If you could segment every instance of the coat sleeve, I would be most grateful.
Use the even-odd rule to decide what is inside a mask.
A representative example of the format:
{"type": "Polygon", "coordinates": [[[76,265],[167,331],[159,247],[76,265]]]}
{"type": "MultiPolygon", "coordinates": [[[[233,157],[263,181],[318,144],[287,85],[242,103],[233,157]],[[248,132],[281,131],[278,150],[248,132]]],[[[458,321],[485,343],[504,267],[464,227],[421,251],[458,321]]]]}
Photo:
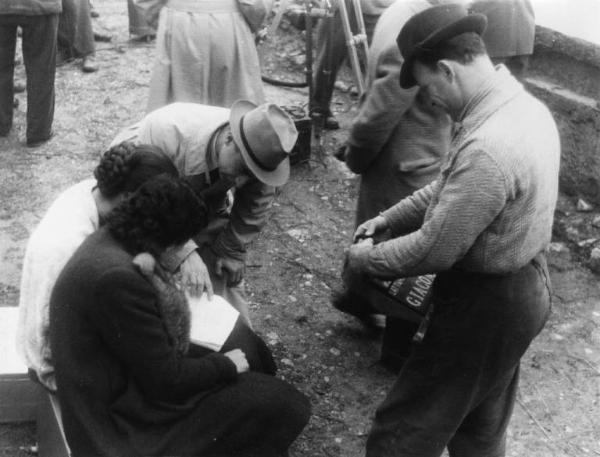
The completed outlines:
{"type": "Polygon", "coordinates": [[[438,183],[434,182],[416,191],[411,195],[403,199],[399,202],[382,213],[382,215],[387,221],[393,236],[399,236],[417,230],[423,222],[424,217],[432,197],[434,190],[438,183]]]}
{"type": "Polygon", "coordinates": [[[196,393],[236,378],[237,374],[235,366],[225,355],[213,353],[201,358],[178,357],[175,348],[170,344],[164,323],[160,314],[154,289],[143,277],[134,270],[121,267],[116,267],[104,273],[97,283],[94,293],[92,311],[94,322],[106,344],[128,369],[145,394],[150,399],[168,401],[176,401],[184,399],[196,393]]]}
{"type": "Polygon", "coordinates": [[[404,90],[400,87],[399,82],[400,69],[403,61],[400,52],[394,42],[394,46],[388,46],[380,55],[375,76],[365,97],[362,102],[358,114],[354,120],[348,142],[348,148],[345,159],[348,166],[353,172],[360,174],[366,171],[387,142],[398,123],[402,115],[411,105],[417,89],[404,90]]]}
{"type": "Polygon", "coordinates": [[[264,184],[253,178],[242,187],[236,190],[234,202],[228,223],[217,237],[211,247],[218,256],[244,260],[247,247],[258,235],[265,223],[275,195],[275,188],[264,184]]]}

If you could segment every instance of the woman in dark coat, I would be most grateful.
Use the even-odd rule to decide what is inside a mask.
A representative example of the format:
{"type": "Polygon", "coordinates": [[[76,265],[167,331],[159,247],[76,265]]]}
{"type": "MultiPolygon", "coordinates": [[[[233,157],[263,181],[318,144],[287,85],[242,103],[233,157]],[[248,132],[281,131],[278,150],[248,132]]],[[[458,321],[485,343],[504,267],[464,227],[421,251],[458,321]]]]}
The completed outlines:
{"type": "Polygon", "coordinates": [[[309,408],[307,399],[292,386],[268,374],[250,370],[273,371],[259,347],[257,356],[249,357],[228,340],[220,353],[190,346],[166,319],[163,295],[132,262],[139,253],[148,253],[156,257],[167,248],[181,244],[206,224],[206,208],[186,185],[172,178],[160,177],[146,183],[129,199],[112,212],[105,227],[90,236],[67,263],[55,285],[50,304],[50,338],[55,364],[58,393],[67,440],[74,457],[109,456],[199,456],[206,457],[257,456],[264,457],[282,455],[308,422],[309,408]]]}

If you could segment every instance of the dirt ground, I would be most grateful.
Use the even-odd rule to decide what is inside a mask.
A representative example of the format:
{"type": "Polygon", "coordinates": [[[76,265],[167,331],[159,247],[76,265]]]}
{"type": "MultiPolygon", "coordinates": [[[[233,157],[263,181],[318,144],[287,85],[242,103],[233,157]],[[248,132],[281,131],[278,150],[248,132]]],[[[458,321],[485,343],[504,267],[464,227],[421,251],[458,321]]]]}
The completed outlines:
{"type": "MultiPolygon", "coordinates": [[[[396,378],[378,364],[379,337],[365,331],[357,322],[332,310],[328,300],[331,288],[337,284],[343,251],[351,237],[358,179],[330,156],[343,141],[355,111],[356,101],[348,92],[336,91],[333,108],[342,124],[342,129],[326,134],[324,158],[312,156],[310,161],[294,166],[290,182],[281,189],[266,227],[252,247],[248,262],[246,281],[255,327],[273,349],[280,368],[279,374],[310,396],[313,409],[312,419],[290,452],[295,457],[332,456],[362,456],[374,411],[396,378]]],[[[55,196],[71,184],[90,176],[99,155],[118,131],[143,116],[155,45],[130,41],[127,31],[127,15],[125,1],[96,0],[95,5],[101,15],[95,25],[114,35],[112,44],[98,43],[99,72],[83,75],[76,61],[59,67],[56,76],[57,98],[54,139],[37,150],[24,147],[25,95],[18,95],[20,103],[10,137],[0,139],[0,306],[17,306],[21,260],[29,234],[55,196]]],[[[549,254],[554,291],[553,315],[523,359],[519,395],[510,427],[507,455],[532,457],[600,455],[600,290],[597,277],[584,265],[582,251],[600,237],[600,232],[590,224],[597,212],[580,213],[575,210],[575,198],[562,196],[557,210],[556,239],[549,254]]],[[[285,22],[276,35],[260,46],[266,73],[277,78],[302,80],[303,37],[285,22]]],[[[0,425],[0,456],[25,456],[35,442],[34,424],[0,425]]],[[[269,100],[282,105],[301,106],[307,104],[307,90],[266,87],[269,100]]],[[[343,87],[351,84],[350,73],[346,69],[340,77],[343,87]]]]}

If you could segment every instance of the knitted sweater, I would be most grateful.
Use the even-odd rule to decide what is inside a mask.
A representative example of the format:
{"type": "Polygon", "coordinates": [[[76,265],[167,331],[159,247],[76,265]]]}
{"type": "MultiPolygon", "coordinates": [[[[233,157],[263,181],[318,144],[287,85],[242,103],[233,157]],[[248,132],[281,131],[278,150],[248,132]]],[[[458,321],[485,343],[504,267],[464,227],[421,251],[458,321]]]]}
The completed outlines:
{"type": "Polygon", "coordinates": [[[99,225],[98,211],[91,191],[97,182],[93,179],[88,179],[75,184],[63,192],[52,204],[32,234],[28,242],[23,263],[19,303],[19,319],[17,335],[17,348],[29,368],[35,370],[40,381],[50,390],[56,389],[53,366],[48,336],[50,296],[56,280],[64,266],[86,237],[95,231],[99,225]]]}
{"type": "Polygon", "coordinates": [[[449,154],[436,181],[383,213],[396,238],[376,245],[365,258],[365,273],[380,276],[410,276],[446,270],[452,268],[485,273],[507,273],[522,267],[549,244],[558,189],[558,176],[560,157],[560,143],[556,125],[548,109],[524,89],[501,64],[497,69],[495,76],[481,86],[476,94],[466,105],[459,119],[460,126],[454,136],[449,154]]]}

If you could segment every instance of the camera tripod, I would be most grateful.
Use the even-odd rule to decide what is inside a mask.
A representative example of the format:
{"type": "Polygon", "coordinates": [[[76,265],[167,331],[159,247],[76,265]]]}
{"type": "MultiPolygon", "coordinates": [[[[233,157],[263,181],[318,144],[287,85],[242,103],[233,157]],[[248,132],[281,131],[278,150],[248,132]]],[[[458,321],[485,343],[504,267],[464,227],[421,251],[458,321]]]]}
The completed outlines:
{"type": "MultiPolygon", "coordinates": [[[[293,9],[294,14],[300,17],[305,30],[305,82],[290,82],[278,81],[263,77],[264,81],[272,84],[291,87],[308,87],[308,109],[311,120],[310,148],[320,160],[323,156],[323,138],[322,134],[327,113],[322,112],[314,106],[313,65],[313,29],[314,21],[319,20],[323,21],[322,26],[326,32],[325,63],[322,71],[326,79],[333,77],[333,51],[332,47],[335,28],[341,23],[348,53],[347,53],[358,93],[360,97],[365,91],[365,80],[358,51],[366,58],[368,50],[367,37],[361,7],[360,0],[325,0],[321,1],[305,0],[302,6],[293,9]],[[352,31],[352,25],[346,1],[351,2],[355,17],[356,31],[352,31]]],[[[278,27],[284,13],[288,10],[289,0],[281,0],[278,10],[270,26],[267,31],[267,35],[272,35],[278,27]]]]}

